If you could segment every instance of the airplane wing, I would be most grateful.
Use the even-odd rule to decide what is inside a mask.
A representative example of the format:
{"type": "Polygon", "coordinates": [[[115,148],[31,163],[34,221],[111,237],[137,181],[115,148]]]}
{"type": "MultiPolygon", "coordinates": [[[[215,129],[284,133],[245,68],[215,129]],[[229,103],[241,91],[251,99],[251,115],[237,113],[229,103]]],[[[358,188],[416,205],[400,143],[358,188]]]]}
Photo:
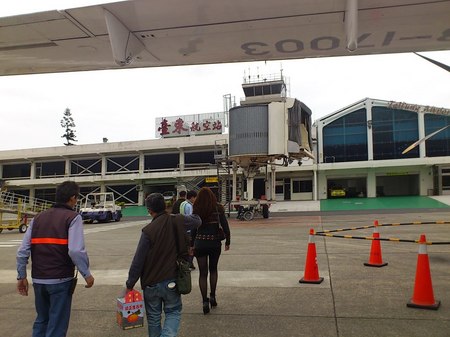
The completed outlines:
{"type": "Polygon", "coordinates": [[[443,131],[449,127],[450,127],[450,125],[447,125],[440,129],[439,129],[428,135],[427,136],[420,139],[409,146],[401,153],[404,154],[405,154],[430,138],[439,133],[442,131],[443,131]]]}
{"type": "Polygon", "coordinates": [[[450,66],[447,65],[437,61],[424,56],[417,53],[413,53],[420,57],[437,66],[449,72],[450,72],[450,66]]]}
{"type": "Polygon", "coordinates": [[[0,75],[8,75],[141,67],[205,64],[244,61],[270,60],[388,53],[450,50],[450,0],[441,1],[423,0],[276,0],[134,0],[85,7],[50,11],[0,18],[0,75]]]}

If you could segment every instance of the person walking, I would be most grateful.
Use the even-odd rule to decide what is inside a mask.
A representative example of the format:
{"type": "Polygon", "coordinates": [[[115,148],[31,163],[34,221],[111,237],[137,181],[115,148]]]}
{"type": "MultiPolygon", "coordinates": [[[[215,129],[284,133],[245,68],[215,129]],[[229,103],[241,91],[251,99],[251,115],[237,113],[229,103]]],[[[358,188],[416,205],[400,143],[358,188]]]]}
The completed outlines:
{"type": "Polygon", "coordinates": [[[186,234],[186,228],[193,229],[202,223],[199,216],[193,215],[185,216],[168,214],[165,209],[164,197],[159,193],[152,193],[145,199],[146,206],[152,218],[151,222],[143,228],[136,252],[130,267],[126,284],[127,291],[131,291],[139,279],[143,290],[149,337],[172,337],[177,336],[181,317],[182,304],[181,297],[176,288],[177,264],[176,260],[178,256],[188,259],[189,238],[186,234]],[[163,326],[161,326],[162,310],[164,310],[165,317],[163,326]]]}
{"type": "Polygon", "coordinates": [[[186,192],[187,191],[183,190],[179,192],[179,197],[172,206],[172,214],[180,214],[180,206],[185,200],[186,202],[186,192]]]}
{"type": "Polygon", "coordinates": [[[193,214],[199,215],[203,223],[191,232],[192,236],[191,245],[194,249],[194,256],[196,257],[199,269],[199,287],[201,292],[203,303],[203,313],[207,315],[210,311],[210,305],[212,309],[217,306],[216,293],[218,278],[218,264],[221,253],[222,239],[221,231],[225,236],[225,251],[228,251],[230,247],[230,231],[227,219],[226,219],[224,207],[218,203],[215,194],[207,187],[201,188],[193,205],[193,214]],[[208,272],[209,270],[210,298],[207,297],[208,283],[208,272]]]}
{"type": "Polygon", "coordinates": [[[75,286],[74,277],[75,265],[86,282],[85,288],[91,288],[94,283],[94,278],[90,273],[89,260],[84,243],[83,224],[81,215],[73,210],[79,196],[79,187],[75,182],[65,181],[56,187],[56,202],[53,207],[40,213],[33,218],[17,252],[17,290],[20,295],[28,296],[28,284],[26,267],[30,256],[32,261],[31,274],[35,296],[35,306],[37,314],[32,330],[32,337],[62,337],[66,336],[69,324],[73,291],[75,286]]]}
{"type": "MultiPolygon", "coordinates": [[[[193,213],[193,203],[194,203],[197,196],[197,192],[193,190],[189,190],[191,191],[188,191],[186,196],[186,200],[180,204],[180,214],[187,215],[189,215],[193,213]]],[[[188,261],[189,261],[189,265],[191,270],[195,270],[196,269],[194,265],[193,260],[194,256],[190,253],[188,261]]],[[[191,231],[189,230],[188,229],[187,233],[191,238],[191,231]]]]}
{"type": "Polygon", "coordinates": [[[193,214],[192,213],[193,207],[192,209],[193,203],[194,203],[197,196],[197,192],[193,190],[191,190],[187,192],[186,199],[185,201],[181,203],[180,208],[180,214],[187,215],[193,214]]]}

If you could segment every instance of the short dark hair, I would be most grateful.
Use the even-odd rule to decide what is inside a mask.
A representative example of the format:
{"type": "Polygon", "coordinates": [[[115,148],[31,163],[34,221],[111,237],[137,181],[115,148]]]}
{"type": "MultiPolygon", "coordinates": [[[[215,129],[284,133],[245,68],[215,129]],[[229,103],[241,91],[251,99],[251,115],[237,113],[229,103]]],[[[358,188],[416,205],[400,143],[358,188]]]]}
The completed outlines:
{"type": "Polygon", "coordinates": [[[191,190],[187,192],[187,196],[186,197],[187,199],[191,199],[193,197],[197,197],[197,192],[193,190],[191,190]]]}
{"type": "Polygon", "coordinates": [[[74,196],[78,197],[79,195],[80,190],[79,186],[76,182],[72,181],[65,181],[56,187],[56,194],[55,201],[58,203],[67,203],[70,199],[70,198],[74,196]]]}
{"type": "Polygon", "coordinates": [[[166,207],[163,195],[160,193],[152,193],[146,198],[145,202],[147,209],[156,213],[160,213],[165,210],[166,207]]]}
{"type": "Polygon", "coordinates": [[[186,198],[186,192],[187,191],[183,190],[179,192],[179,197],[184,198],[186,198]]]}

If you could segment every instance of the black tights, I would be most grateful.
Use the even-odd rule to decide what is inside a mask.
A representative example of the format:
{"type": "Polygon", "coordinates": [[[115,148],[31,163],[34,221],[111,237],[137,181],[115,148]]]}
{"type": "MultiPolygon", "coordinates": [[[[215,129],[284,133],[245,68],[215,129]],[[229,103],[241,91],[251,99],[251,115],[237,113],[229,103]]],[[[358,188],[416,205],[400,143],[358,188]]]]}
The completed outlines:
{"type": "Polygon", "coordinates": [[[218,250],[208,250],[208,254],[200,256],[196,256],[197,261],[199,270],[199,285],[203,301],[208,301],[207,293],[208,285],[207,286],[208,270],[210,275],[210,291],[211,297],[215,297],[216,290],[218,278],[218,263],[221,252],[220,246],[218,250]]]}

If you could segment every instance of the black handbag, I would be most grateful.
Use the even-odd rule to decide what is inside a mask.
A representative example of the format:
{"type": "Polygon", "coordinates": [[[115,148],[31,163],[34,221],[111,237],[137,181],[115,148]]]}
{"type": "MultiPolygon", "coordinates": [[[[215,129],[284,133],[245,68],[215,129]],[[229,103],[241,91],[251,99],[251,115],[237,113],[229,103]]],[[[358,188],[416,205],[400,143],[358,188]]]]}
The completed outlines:
{"type": "Polygon", "coordinates": [[[226,238],[223,228],[219,225],[218,229],[218,233],[217,235],[219,240],[222,241],[226,239],[226,238]]]}
{"type": "Polygon", "coordinates": [[[172,224],[175,228],[174,232],[175,234],[175,239],[177,250],[177,273],[176,286],[178,293],[182,295],[190,293],[192,289],[191,272],[190,267],[190,263],[182,257],[178,256],[180,251],[179,243],[178,238],[179,237],[178,232],[178,227],[176,223],[172,220],[172,224]]]}

